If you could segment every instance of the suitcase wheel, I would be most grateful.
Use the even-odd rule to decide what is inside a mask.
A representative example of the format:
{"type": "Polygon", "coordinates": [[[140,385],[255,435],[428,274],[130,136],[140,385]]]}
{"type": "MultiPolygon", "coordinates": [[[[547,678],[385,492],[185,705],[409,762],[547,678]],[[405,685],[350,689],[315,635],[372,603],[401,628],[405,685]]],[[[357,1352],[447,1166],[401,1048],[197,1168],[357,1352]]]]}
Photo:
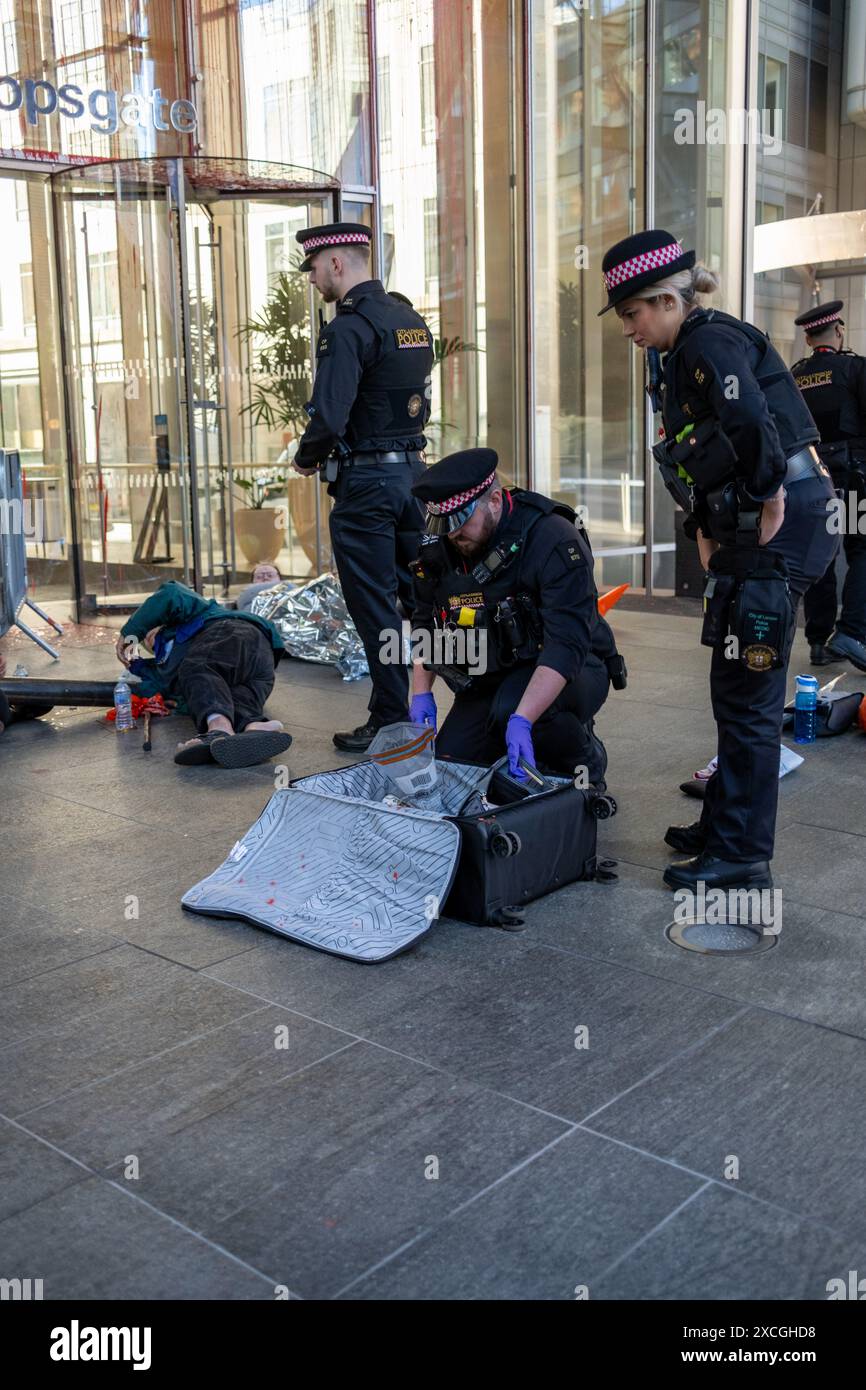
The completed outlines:
{"type": "Polygon", "coordinates": [[[515,855],[520,852],[522,845],[520,838],[515,832],[503,831],[497,827],[490,836],[490,848],[495,856],[505,858],[515,855]]]}
{"type": "Polygon", "coordinates": [[[615,799],[609,794],[598,795],[593,798],[591,804],[591,809],[596,818],[600,820],[606,819],[616,814],[617,810],[617,804],[615,799]]]}

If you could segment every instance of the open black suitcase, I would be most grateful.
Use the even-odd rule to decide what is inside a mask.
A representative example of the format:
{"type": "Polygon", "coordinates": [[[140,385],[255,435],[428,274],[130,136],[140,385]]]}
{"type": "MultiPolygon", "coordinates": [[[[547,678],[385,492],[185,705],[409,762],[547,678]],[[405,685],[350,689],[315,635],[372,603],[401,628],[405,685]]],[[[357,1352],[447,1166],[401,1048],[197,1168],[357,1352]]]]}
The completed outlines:
{"type": "Polygon", "coordinates": [[[596,857],[597,821],[614,813],[614,799],[595,789],[577,789],[569,779],[535,777],[537,794],[529,795],[501,770],[495,783],[493,770],[443,759],[438,762],[436,811],[396,799],[382,770],[373,760],[303,777],[274,793],[260,815],[218,868],[183,894],[182,904],[190,911],[219,917],[241,918],[306,946],[368,964],[385,961],[414,945],[443,915],[474,924],[512,928],[519,925],[521,906],[568,883],[590,877],[612,877],[596,857]]]}
{"type": "Polygon", "coordinates": [[[509,926],[521,919],[513,910],[567,884],[608,874],[597,859],[597,822],[616,813],[616,803],[610,795],[593,788],[577,788],[569,779],[545,778],[549,788],[534,795],[520,795],[502,781],[495,783],[495,799],[514,797],[510,803],[482,813],[472,812],[449,817],[460,831],[460,854],[453,884],[443,906],[443,915],[482,925],[509,926]]]}

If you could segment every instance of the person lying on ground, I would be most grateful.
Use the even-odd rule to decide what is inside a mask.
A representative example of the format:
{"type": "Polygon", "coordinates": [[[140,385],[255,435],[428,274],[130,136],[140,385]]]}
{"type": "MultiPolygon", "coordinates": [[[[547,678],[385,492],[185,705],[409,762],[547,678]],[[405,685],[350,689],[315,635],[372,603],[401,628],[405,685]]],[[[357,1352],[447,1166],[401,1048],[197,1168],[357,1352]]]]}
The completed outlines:
{"type": "Polygon", "coordinates": [[[234,602],[233,607],[240,611],[251,611],[252,601],[260,593],[282,582],[282,577],[277,567],[270,563],[262,562],[256,565],[252,575],[252,582],[243,589],[234,602]]]}
{"type": "Polygon", "coordinates": [[[168,581],[149,597],[123,626],[116,645],[118,659],[142,680],[135,692],[145,697],[159,693],[192,716],[198,735],[178,745],[175,761],[182,765],[197,765],[214,762],[223,767],[244,767],[263,762],[288,748],[292,740],[279,721],[265,718],[264,705],[273,688],[275,668],[284,653],[283,641],[271,622],[250,613],[229,610],[176,581],[168,581]],[[142,647],[153,656],[141,656],[142,647]]]}

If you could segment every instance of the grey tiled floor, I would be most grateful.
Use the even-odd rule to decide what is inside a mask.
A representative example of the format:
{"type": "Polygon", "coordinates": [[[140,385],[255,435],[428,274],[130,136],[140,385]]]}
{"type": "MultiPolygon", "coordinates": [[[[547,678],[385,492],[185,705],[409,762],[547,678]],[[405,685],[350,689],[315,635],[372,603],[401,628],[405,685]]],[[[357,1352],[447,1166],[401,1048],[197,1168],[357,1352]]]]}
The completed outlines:
{"type": "MultiPolygon", "coordinates": [[[[361,967],[273,938],[242,923],[193,917],[179,907],[181,892],[216,866],[266,803],[273,771],[178,770],[170,759],[184,721],[154,727],[154,754],[100,726],[93,711],[62,712],[0,738],[4,846],[0,943],[0,1277],[43,1278],[46,1298],[274,1299],[276,1285],[303,1299],[572,1299],[584,1288],[592,1299],[824,1299],[828,1280],[866,1267],[863,1087],[866,1083],[866,737],[856,733],[809,748],[805,766],[781,784],[775,877],[784,897],[780,943],[760,957],[702,957],[679,951],[664,939],[673,899],[661,883],[664,827],[694,814],[676,784],[714,752],[705,670],[695,619],[634,610],[613,615],[632,678],[627,692],[612,695],[599,721],[621,814],[601,827],[601,848],[621,862],[617,884],[578,883],[529,907],[525,932],[511,935],[441,920],[414,951],[375,967],[361,967]],[[589,1047],[574,1047],[578,1027],[588,1028],[589,1047]]],[[[294,733],[292,776],[340,763],[329,736],[364,719],[367,685],[345,685],[329,670],[285,663],[271,705],[294,733]]],[[[64,674],[109,677],[116,671],[110,649],[78,647],[63,654],[64,674]]],[[[30,673],[58,669],[28,648],[30,673]]],[[[791,670],[807,668],[800,634],[791,670]]]]}

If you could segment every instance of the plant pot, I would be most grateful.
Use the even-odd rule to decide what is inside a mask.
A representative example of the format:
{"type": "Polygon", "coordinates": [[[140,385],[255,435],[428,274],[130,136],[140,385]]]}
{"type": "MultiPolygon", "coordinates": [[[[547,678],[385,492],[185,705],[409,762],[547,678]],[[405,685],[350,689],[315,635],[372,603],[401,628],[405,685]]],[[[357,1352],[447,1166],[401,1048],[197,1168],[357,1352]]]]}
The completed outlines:
{"type": "Polygon", "coordinates": [[[283,545],[285,537],[285,512],[283,508],[266,507],[258,509],[234,509],[234,526],[237,543],[252,568],[258,563],[275,561],[283,545]]]}

